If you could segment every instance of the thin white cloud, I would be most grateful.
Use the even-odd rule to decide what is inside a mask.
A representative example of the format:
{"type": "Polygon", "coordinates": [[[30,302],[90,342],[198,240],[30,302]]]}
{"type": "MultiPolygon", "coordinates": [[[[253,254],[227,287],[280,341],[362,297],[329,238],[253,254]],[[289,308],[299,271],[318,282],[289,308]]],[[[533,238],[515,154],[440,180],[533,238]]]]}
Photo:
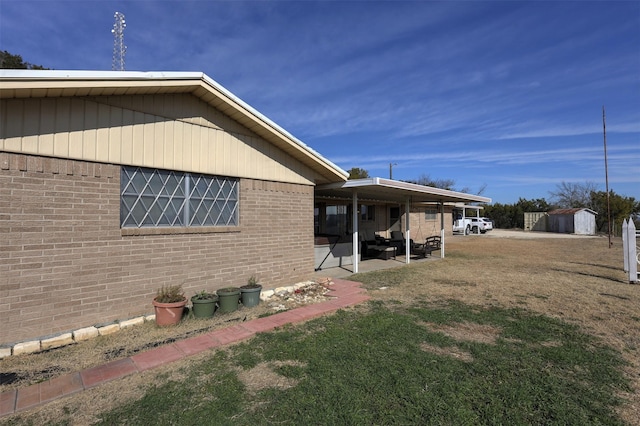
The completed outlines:
{"type": "MultiPolygon", "coordinates": [[[[378,169],[392,162],[398,163],[403,167],[411,167],[422,164],[428,163],[449,164],[453,170],[461,165],[468,167],[487,167],[494,168],[499,165],[512,166],[524,166],[558,164],[580,164],[584,167],[594,164],[599,170],[604,163],[604,153],[601,147],[578,148],[574,147],[539,150],[488,150],[481,147],[463,151],[417,152],[369,155],[365,153],[355,156],[346,156],[331,159],[338,164],[357,164],[364,168],[378,169]]],[[[640,181],[640,149],[634,146],[615,146],[608,149],[608,160],[612,170],[624,175],[630,175],[630,181],[640,181]]]]}
{"type": "Polygon", "coordinates": [[[361,166],[385,172],[390,161],[397,162],[398,173],[417,176],[428,169],[469,182],[483,177],[500,182],[503,176],[544,176],[548,179],[589,177],[602,170],[602,104],[607,108],[607,135],[611,135],[609,157],[612,180],[629,182],[628,191],[638,193],[640,117],[637,41],[640,36],[640,17],[635,3],[571,2],[471,2],[467,3],[408,1],[380,2],[333,2],[91,1],[1,1],[0,48],[22,55],[27,61],[58,69],[110,69],[113,11],[118,10],[126,14],[127,70],[202,71],[340,166],[361,166]]]}
{"type": "MultiPolygon", "coordinates": [[[[603,134],[603,128],[602,124],[593,124],[584,126],[553,126],[541,128],[520,133],[505,134],[498,137],[499,140],[510,139],[535,138],[545,138],[556,137],[577,136],[591,134],[603,134]]],[[[607,133],[640,133],[640,122],[631,122],[629,123],[622,123],[606,126],[607,133]]]]}

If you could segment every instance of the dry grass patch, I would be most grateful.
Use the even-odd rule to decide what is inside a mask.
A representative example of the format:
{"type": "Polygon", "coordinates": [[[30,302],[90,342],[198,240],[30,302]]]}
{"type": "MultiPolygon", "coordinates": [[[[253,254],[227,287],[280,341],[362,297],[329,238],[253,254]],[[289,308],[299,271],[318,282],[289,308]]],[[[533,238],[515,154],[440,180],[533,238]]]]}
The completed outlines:
{"type": "Polygon", "coordinates": [[[462,287],[476,287],[478,283],[463,280],[443,279],[437,279],[433,281],[439,284],[447,286],[462,287]]]}
{"type": "Polygon", "coordinates": [[[498,327],[481,324],[476,324],[467,322],[463,322],[452,325],[448,325],[429,323],[421,323],[426,327],[431,330],[443,333],[456,340],[470,341],[475,343],[494,344],[502,331],[498,327]]]}
{"type": "Polygon", "coordinates": [[[238,369],[238,378],[242,381],[249,392],[254,393],[268,388],[287,389],[295,386],[300,381],[295,379],[284,376],[274,371],[274,368],[285,366],[303,367],[306,365],[300,362],[291,360],[292,361],[283,361],[261,362],[254,367],[248,370],[238,369]]]}
{"type": "Polygon", "coordinates": [[[473,356],[469,353],[455,346],[442,347],[433,345],[426,343],[421,343],[420,348],[426,352],[441,356],[448,356],[460,360],[464,362],[473,362],[473,356]]]}

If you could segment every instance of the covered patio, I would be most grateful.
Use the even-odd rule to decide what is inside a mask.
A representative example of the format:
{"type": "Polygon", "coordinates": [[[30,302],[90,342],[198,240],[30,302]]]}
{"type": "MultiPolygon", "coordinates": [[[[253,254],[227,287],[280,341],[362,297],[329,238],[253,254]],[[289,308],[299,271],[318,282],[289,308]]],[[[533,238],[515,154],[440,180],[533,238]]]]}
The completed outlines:
{"type": "MultiPolygon", "coordinates": [[[[398,255],[396,259],[392,259],[386,260],[374,258],[367,259],[358,263],[358,273],[364,273],[390,269],[406,265],[409,262],[406,262],[405,255],[398,255]]],[[[328,277],[341,279],[345,279],[356,273],[352,270],[354,269],[352,264],[351,264],[321,269],[314,272],[314,278],[321,278],[328,277]]],[[[435,261],[441,258],[438,251],[431,256],[426,258],[415,256],[411,256],[411,263],[418,263],[435,261]]]]}
{"type": "MultiPolygon", "coordinates": [[[[439,234],[441,241],[440,253],[433,253],[433,257],[445,258],[445,206],[450,207],[457,204],[482,203],[491,203],[490,198],[388,179],[381,178],[352,179],[344,182],[318,185],[315,190],[315,202],[329,202],[342,207],[341,217],[349,216],[344,230],[337,228],[342,237],[350,239],[350,244],[344,240],[340,245],[333,243],[330,249],[336,249],[345,257],[350,257],[350,262],[340,262],[324,267],[324,262],[316,266],[316,272],[323,271],[325,275],[332,275],[326,271],[330,267],[337,267],[353,273],[361,272],[361,265],[363,258],[361,251],[361,222],[368,219],[367,215],[372,215],[371,207],[395,205],[401,206],[398,220],[392,223],[391,212],[385,219],[385,225],[383,230],[378,220],[378,232],[390,233],[392,227],[401,225],[404,246],[407,254],[394,252],[394,258],[385,260],[373,259],[365,261],[394,265],[408,264],[417,260],[411,253],[412,236],[411,231],[411,207],[421,206],[439,211],[440,220],[439,229],[433,229],[439,234]]],[[[316,217],[316,234],[324,231],[318,223],[325,223],[316,217]]],[[[318,255],[318,244],[316,244],[316,255],[318,255]]]]}

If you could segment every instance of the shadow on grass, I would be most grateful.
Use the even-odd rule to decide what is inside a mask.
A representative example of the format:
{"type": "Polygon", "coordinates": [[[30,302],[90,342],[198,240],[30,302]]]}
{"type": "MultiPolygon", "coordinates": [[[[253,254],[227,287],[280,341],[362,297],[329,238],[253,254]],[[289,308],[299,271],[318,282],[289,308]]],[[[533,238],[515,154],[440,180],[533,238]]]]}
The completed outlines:
{"type": "Polygon", "coordinates": [[[581,266],[596,267],[603,268],[612,270],[617,272],[620,271],[620,267],[605,264],[601,264],[584,262],[568,262],[568,264],[583,265],[581,266]]]}
{"type": "Polygon", "coordinates": [[[559,268],[549,268],[550,271],[563,272],[563,273],[572,274],[593,278],[596,278],[613,282],[619,284],[626,284],[626,282],[617,278],[600,274],[588,273],[572,270],[563,269],[559,268]]]}

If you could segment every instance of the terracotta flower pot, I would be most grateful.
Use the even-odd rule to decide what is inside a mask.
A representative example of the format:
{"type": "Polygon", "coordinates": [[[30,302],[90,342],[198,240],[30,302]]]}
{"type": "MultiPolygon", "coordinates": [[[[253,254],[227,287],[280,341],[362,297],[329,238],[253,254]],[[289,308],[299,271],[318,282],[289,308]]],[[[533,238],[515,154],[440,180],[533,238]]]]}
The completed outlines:
{"type": "Polygon", "coordinates": [[[187,299],[185,298],[183,301],[170,303],[164,303],[158,302],[154,299],[152,303],[155,309],[156,320],[156,324],[160,326],[165,326],[177,324],[182,318],[187,299]]]}

